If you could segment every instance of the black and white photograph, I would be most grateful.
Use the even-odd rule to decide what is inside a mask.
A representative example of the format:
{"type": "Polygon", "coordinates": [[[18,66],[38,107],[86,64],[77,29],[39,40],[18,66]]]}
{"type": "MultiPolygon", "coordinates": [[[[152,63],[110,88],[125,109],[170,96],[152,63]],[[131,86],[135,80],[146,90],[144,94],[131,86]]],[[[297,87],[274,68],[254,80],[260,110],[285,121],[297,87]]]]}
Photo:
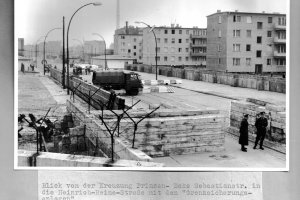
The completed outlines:
{"type": "Polygon", "coordinates": [[[14,142],[15,169],[63,169],[110,170],[166,170],[223,171],[289,171],[289,165],[289,27],[289,0],[253,0],[249,1],[227,0],[101,0],[97,1],[83,0],[15,0],[14,20],[15,62],[14,68],[15,96],[14,117],[15,121],[14,142]]]}

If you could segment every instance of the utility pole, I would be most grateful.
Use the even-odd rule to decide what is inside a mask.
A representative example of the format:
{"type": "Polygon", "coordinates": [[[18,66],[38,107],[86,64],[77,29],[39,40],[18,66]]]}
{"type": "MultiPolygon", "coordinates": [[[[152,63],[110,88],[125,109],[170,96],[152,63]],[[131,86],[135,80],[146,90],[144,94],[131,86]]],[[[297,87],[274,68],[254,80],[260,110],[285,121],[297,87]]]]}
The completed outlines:
{"type": "Polygon", "coordinates": [[[63,45],[62,60],[62,66],[63,64],[62,71],[62,84],[64,90],[65,88],[65,39],[64,41],[65,35],[64,37],[65,33],[65,18],[63,15],[63,45]]]}

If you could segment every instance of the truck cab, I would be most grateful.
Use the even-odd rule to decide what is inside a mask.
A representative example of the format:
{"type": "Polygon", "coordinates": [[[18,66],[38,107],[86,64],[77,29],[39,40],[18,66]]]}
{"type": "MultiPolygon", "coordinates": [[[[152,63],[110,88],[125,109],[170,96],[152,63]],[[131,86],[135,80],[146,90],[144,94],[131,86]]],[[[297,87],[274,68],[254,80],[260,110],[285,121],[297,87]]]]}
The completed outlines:
{"type": "Polygon", "coordinates": [[[142,90],[143,86],[140,79],[138,74],[133,72],[128,72],[130,73],[124,73],[125,77],[125,89],[127,94],[132,95],[136,95],[142,90]]]}

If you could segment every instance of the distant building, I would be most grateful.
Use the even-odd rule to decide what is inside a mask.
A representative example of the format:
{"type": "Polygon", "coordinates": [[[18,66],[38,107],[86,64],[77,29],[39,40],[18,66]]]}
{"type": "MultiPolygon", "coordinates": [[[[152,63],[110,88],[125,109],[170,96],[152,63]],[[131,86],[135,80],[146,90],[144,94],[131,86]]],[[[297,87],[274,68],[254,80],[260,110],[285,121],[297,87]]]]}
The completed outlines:
{"type": "Polygon", "coordinates": [[[24,38],[18,38],[18,56],[24,56],[24,38]]]}
{"type": "Polygon", "coordinates": [[[133,64],[135,61],[135,59],[131,58],[126,57],[128,56],[112,55],[107,55],[105,59],[105,56],[100,56],[91,58],[91,64],[100,66],[100,67],[104,69],[105,67],[105,60],[107,64],[107,67],[111,70],[124,70],[125,63],[129,64],[133,64]]]}
{"type": "Polygon", "coordinates": [[[217,13],[207,16],[207,68],[218,71],[239,72],[250,72],[254,73],[271,72],[285,72],[286,68],[286,14],[271,13],[267,13],[233,12],[221,12],[220,9],[217,13]]]}
{"type": "Polygon", "coordinates": [[[121,56],[125,56],[131,59],[135,59],[136,61],[134,62],[141,62],[142,60],[142,37],[143,32],[141,28],[130,26],[128,26],[128,22],[126,22],[126,26],[122,28],[116,30],[114,36],[114,54],[117,55],[121,56]]]}
{"type": "MultiPolygon", "coordinates": [[[[156,27],[152,30],[155,32],[157,39],[157,61],[158,65],[166,65],[171,66],[173,65],[200,66],[204,67],[206,65],[207,43],[207,36],[205,28],[200,28],[196,27],[192,28],[183,28],[178,25],[171,24],[171,27],[156,27]]],[[[143,29],[143,63],[149,65],[155,65],[155,39],[153,34],[148,27],[143,29]]]]}

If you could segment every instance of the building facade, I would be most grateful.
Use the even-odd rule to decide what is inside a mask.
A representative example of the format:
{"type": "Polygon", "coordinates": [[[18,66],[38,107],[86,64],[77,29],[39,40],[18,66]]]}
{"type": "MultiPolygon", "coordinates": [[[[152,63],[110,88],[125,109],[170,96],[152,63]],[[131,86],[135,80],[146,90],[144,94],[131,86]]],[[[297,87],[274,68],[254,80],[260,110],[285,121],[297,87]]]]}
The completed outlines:
{"type": "Polygon", "coordinates": [[[207,40],[206,29],[198,28],[197,27],[191,28],[183,28],[178,25],[171,25],[171,27],[156,27],[150,31],[148,27],[143,29],[143,45],[142,43],[143,51],[143,63],[149,65],[155,65],[155,44],[155,39],[152,31],[155,33],[157,40],[157,65],[178,66],[206,66],[206,58],[207,48],[206,50],[207,40]]]}
{"type": "Polygon", "coordinates": [[[261,73],[264,72],[285,72],[286,68],[286,14],[270,13],[251,13],[234,11],[236,12],[223,12],[219,11],[207,17],[207,68],[216,71],[239,72],[261,73]]]}
{"type": "Polygon", "coordinates": [[[126,21],[126,26],[122,28],[116,30],[114,36],[114,54],[117,55],[124,57],[124,56],[135,60],[135,62],[141,62],[142,60],[142,29],[138,28],[139,27],[128,26],[128,24],[126,21]]]}

